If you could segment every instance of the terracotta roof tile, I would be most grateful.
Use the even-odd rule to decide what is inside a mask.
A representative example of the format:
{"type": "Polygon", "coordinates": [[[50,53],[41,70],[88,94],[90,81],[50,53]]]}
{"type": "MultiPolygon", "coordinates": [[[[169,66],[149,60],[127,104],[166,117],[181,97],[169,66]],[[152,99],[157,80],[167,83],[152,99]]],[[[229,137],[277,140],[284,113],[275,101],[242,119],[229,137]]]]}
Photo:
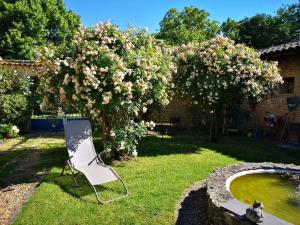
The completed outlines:
{"type": "Polygon", "coordinates": [[[270,47],[269,48],[261,49],[260,51],[262,55],[272,53],[278,52],[286,50],[290,50],[298,48],[300,48],[300,41],[295,41],[297,42],[292,42],[279,45],[270,47]]]}

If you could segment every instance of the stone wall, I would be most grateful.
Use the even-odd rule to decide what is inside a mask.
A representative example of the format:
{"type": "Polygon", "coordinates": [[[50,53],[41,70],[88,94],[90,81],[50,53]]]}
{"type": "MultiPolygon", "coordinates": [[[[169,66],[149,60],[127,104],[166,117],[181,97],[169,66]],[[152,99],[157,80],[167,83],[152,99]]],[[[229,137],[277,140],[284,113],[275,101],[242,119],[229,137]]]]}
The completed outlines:
{"type": "MultiPolygon", "coordinates": [[[[295,79],[294,93],[286,94],[281,94],[277,91],[272,97],[270,97],[258,104],[257,109],[257,125],[263,127],[267,124],[264,121],[264,116],[268,113],[273,113],[279,116],[283,116],[288,112],[287,101],[287,97],[300,96],[300,55],[298,51],[296,54],[292,54],[280,55],[272,58],[268,58],[268,60],[278,61],[281,75],[283,77],[294,77],[295,79]]],[[[191,106],[188,99],[175,95],[170,103],[167,107],[156,110],[152,112],[150,117],[153,121],[158,122],[169,122],[171,117],[181,117],[181,127],[188,128],[195,127],[199,125],[203,119],[203,114],[199,106],[191,106]]],[[[291,115],[291,123],[300,123],[300,105],[291,115]]]]}
{"type": "Polygon", "coordinates": [[[50,68],[54,66],[54,65],[47,62],[39,62],[28,60],[4,60],[0,59],[0,69],[16,70],[19,73],[26,76],[38,77],[42,75],[45,71],[46,68],[50,68]]]}
{"type": "MultiPolygon", "coordinates": [[[[300,54],[299,54],[286,55],[274,57],[270,60],[274,60],[278,61],[278,64],[280,69],[280,73],[282,77],[295,77],[294,89],[294,93],[284,94],[280,94],[277,90],[277,92],[274,96],[267,99],[263,101],[257,106],[258,118],[258,125],[264,125],[264,116],[268,113],[274,113],[278,116],[282,116],[288,113],[287,101],[287,97],[300,96],[300,54]]],[[[294,111],[290,122],[296,123],[300,123],[300,106],[294,111]]]]}
{"type": "Polygon", "coordinates": [[[169,123],[171,118],[178,117],[180,118],[180,123],[177,125],[182,128],[191,128],[199,126],[202,120],[204,115],[200,107],[198,106],[192,105],[190,104],[188,99],[187,98],[183,98],[177,95],[175,95],[168,105],[159,109],[154,110],[151,112],[150,119],[157,123],[162,122],[169,123]]]}
{"type": "Polygon", "coordinates": [[[208,225],[253,225],[253,223],[243,217],[241,217],[235,214],[230,212],[222,207],[214,205],[211,199],[208,199],[208,219],[208,225]]]}

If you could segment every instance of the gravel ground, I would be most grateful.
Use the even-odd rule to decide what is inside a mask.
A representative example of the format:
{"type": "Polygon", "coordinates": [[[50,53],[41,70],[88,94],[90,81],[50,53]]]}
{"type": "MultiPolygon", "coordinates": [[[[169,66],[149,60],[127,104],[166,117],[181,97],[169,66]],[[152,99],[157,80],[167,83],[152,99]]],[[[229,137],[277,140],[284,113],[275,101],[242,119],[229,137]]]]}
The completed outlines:
{"type": "Polygon", "coordinates": [[[37,183],[24,183],[22,184],[17,184],[9,186],[4,189],[0,190],[0,223],[1,225],[10,224],[10,223],[13,219],[21,207],[22,205],[27,199],[34,189],[37,183]]]}
{"type": "Polygon", "coordinates": [[[190,188],[185,191],[177,205],[176,210],[176,225],[207,225],[207,202],[206,185],[205,181],[201,181],[201,182],[196,183],[190,187],[190,188]]]}
{"type": "Polygon", "coordinates": [[[23,204],[28,198],[41,178],[44,173],[43,171],[38,173],[32,169],[38,164],[40,157],[39,153],[36,152],[22,157],[18,157],[13,159],[5,164],[2,169],[8,166],[14,168],[14,171],[9,171],[7,177],[3,177],[0,181],[0,225],[5,225],[11,223],[18,212],[21,208],[23,204]]]}

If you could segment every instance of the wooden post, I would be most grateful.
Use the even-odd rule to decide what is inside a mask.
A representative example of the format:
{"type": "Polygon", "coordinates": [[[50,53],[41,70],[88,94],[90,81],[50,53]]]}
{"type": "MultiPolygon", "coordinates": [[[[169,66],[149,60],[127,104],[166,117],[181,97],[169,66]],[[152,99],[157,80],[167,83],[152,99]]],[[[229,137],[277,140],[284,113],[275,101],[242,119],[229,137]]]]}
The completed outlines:
{"type": "Polygon", "coordinates": [[[226,103],[224,106],[224,115],[223,126],[222,131],[223,137],[225,135],[226,121],[227,112],[226,107],[226,103]]]}
{"type": "Polygon", "coordinates": [[[282,131],[280,139],[280,143],[282,141],[287,127],[290,119],[291,114],[290,116],[290,110],[287,115],[287,117],[282,131]]]}
{"type": "Polygon", "coordinates": [[[211,117],[211,121],[209,135],[209,142],[212,142],[212,133],[213,129],[214,117],[214,112],[211,117]]]}

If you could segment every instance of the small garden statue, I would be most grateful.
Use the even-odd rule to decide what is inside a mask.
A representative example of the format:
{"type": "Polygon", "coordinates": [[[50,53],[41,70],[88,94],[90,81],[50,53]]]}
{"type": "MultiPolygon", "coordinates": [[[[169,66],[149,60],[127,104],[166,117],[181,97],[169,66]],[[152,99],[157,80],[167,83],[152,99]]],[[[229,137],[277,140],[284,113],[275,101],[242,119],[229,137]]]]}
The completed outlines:
{"type": "Polygon", "coordinates": [[[264,206],[263,203],[255,200],[252,206],[252,207],[246,209],[246,218],[250,220],[250,221],[255,223],[262,222],[262,218],[264,217],[263,212],[262,210],[264,206]]]}

